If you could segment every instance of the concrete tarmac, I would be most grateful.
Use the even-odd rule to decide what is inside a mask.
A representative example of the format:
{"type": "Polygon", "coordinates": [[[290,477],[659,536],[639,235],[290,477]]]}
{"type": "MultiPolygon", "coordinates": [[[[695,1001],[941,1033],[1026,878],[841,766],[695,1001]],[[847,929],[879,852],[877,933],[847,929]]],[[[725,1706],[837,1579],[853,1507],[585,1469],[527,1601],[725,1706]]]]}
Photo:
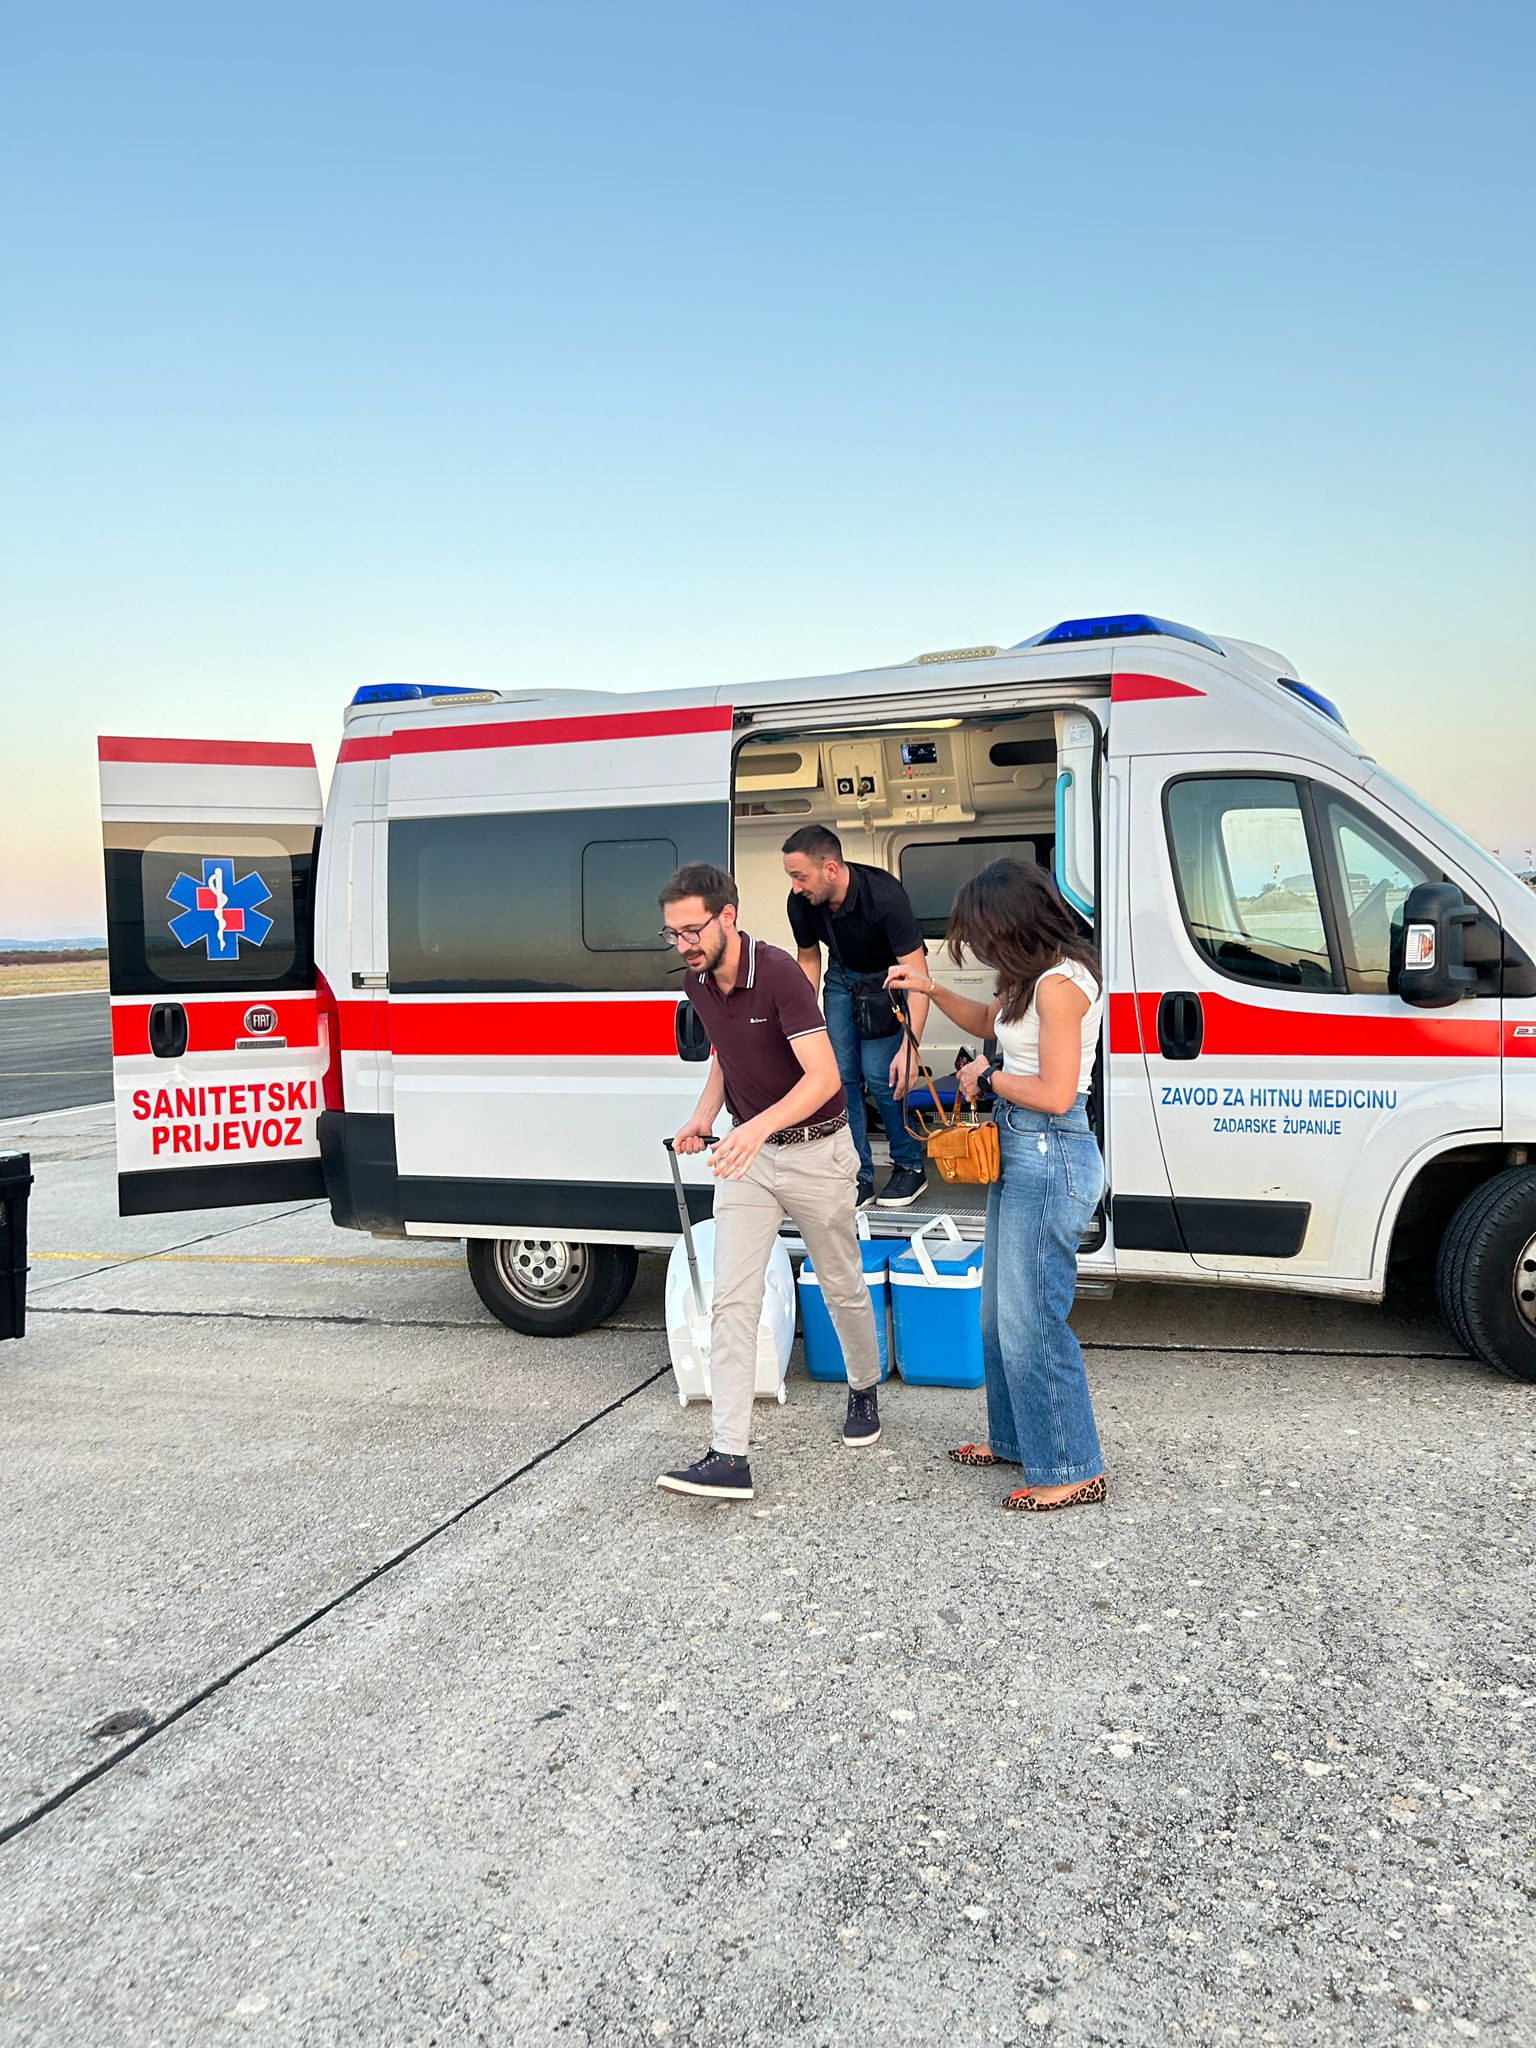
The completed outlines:
{"type": "Polygon", "coordinates": [[[1113,1485],[1108,1506],[1039,1519],[1001,1515],[996,1477],[952,1466],[944,1448],[982,1428],[978,1396],[890,1384],[875,1450],[842,1447],[840,1394],[793,1371],[787,1408],[758,1407],[751,1508],[699,1507],[655,1492],[656,1471],[703,1446],[708,1418],[672,1398],[655,1260],[613,1325],[565,1344],[518,1339],[482,1314],[456,1249],[340,1236],[322,1208],[118,1220],[112,1213],[108,1115],[0,1130],[37,1159],[31,1334],[0,1351],[4,1469],[0,1622],[0,2039],[17,2045],[634,2043],[1517,2043],[1536,2038],[1531,1634],[1533,1393],[1457,1355],[1422,1298],[1378,1310],[1228,1294],[1127,1289],[1078,1313],[1113,1485]]]}
{"type": "Polygon", "coordinates": [[[35,1115],[111,1100],[112,1084],[109,999],[104,992],[0,999],[0,1120],[35,1115]]]}

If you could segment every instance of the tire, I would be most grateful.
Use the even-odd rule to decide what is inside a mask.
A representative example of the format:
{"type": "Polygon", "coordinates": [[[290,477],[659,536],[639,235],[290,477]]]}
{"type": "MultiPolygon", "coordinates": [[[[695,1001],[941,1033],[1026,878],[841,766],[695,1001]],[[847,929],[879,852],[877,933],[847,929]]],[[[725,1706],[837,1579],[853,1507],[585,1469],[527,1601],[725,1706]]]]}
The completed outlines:
{"type": "Polygon", "coordinates": [[[467,1243],[467,1263],[473,1284],[484,1306],[506,1326],[523,1334],[562,1337],[587,1331],[613,1314],[629,1294],[638,1270],[638,1256],[633,1247],[569,1242],[552,1238],[472,1239],[467,1243]]]}
{"type": "Polygon", "coordinates": [[[1454,1338],[1479,1361],[1512,1378],[1536,1384],[1536,1167],[1515,1167],[1499,1173],[1469,1194],[1452,1216],[1441,1243],[1436,1269],[1436,1291],[1442,1315],[1454,1338]]]}

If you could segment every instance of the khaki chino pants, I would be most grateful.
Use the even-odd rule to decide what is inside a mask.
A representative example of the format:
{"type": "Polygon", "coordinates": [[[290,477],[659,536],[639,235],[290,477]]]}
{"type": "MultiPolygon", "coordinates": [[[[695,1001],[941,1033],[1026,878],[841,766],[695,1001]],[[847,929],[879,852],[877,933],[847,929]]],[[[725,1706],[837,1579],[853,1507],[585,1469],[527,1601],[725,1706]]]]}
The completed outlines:
{"type": "Polygon", "coordinates": [[[855,1219],[858,1158],[847,1127],[807,1144],[762,1147],[743,1179],[717,1182],[713,1206],[716,1227],[711,1342],[713,1448],[736,1456],[747,1453],[754,1395],[758,1330],[768,1263],[782,1221],[787,1215],[797,1227],[809,1253],[842,1348],[849,1386],[860,1390],[875,1385],[879,1377],[878,1345],[872,1303],[859,1252],[855,1219]]]}

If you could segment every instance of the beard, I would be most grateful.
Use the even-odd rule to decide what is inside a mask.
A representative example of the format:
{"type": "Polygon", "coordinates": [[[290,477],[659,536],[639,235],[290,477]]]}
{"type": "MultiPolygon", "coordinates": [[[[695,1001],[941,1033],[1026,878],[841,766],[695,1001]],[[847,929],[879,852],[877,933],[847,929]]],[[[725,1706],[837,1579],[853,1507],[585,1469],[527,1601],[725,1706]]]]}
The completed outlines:
{"type": "Polygon", "coordinates": [[[687,970],[694,973],[714,973],[722,962],[727,944],[727,934],[719,932],[713,947],[701,947],[697,954],[684,955],[687,970]]]}

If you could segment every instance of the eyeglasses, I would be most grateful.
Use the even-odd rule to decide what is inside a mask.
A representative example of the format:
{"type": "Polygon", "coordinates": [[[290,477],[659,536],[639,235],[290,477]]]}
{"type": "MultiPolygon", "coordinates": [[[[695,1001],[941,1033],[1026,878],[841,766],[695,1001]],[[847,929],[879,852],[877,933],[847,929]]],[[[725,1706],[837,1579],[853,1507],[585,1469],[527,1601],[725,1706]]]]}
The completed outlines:
{"type": "Polygon", "coordinates": [[[710,924],[716,921],[720,913],[716,913],[707,919],[704,925],[696,928],[673,928],[664,926],[658,935],[665,943],[675,946],[693,946],[697,944],[710,924]]]}

